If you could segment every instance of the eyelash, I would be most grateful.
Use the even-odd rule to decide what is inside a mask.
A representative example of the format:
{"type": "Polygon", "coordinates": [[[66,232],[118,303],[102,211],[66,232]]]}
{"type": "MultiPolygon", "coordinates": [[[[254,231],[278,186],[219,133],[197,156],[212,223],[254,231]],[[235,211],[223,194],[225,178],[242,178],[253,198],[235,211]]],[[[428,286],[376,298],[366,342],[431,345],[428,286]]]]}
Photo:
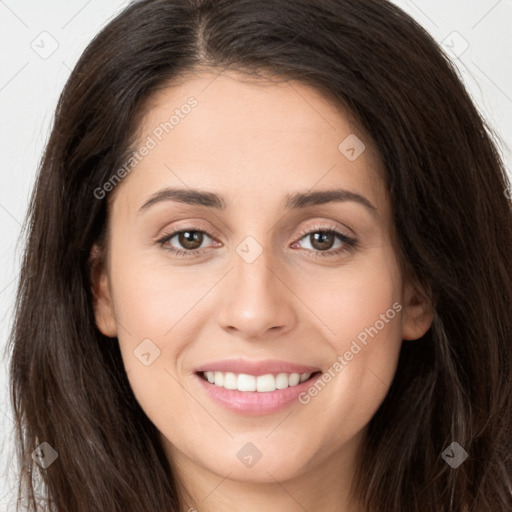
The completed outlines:
{"type": "MultiPolygon", "coordinates": [[[[325,251],[305,249],[307,253],[315,253],[309,257],[334,257],[343,253],[354,250],[357,246],[357,240],[346,235],[334,227],[318,225],[311,228],[302,230],[299,233],[300,237],[297,242],[309,235],[320,232],[329,234],[333,234],[344,244],[335,250],[331,249],[325,251]]],[[[165,235],[156,241],[159,244],[167,251],[178,257],[183,257],[183,258],[196,256],[203,252],[205,249],[183,250],[164,246],[175,236],[188,231],[199,232],[205,234],[210,238],[213,239],[211,235],[203,229],[197,226],[190,225],[188,227],[173,231],[165,235]]]]}

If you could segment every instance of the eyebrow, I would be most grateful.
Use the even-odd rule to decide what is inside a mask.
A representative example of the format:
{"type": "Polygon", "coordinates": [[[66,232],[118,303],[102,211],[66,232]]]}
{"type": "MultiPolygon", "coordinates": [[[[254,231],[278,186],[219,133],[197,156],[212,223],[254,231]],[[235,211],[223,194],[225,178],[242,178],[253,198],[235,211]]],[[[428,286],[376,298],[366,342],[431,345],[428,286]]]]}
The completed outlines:
{"type": "MultiPolygon", "coordinates": [[[[141,207],[138,213],[142,213],[155,204],[166,201],[173,201],[193,205],[198,205],[223,211],[227,209],[227,201],[221,196],[215,193],[191,189],[171,188],[165,188],[151,195],[141,207]]],[[[371,213],[375,214],[377,209],[368,199],[357,193],[342,189],[333,189],[331,190],[309,192],[299,192],[286,196],[285,205],[286,210],[298,209],[313,206],[317,206],[333,202],[346,202],[350,201],[358,203],[366,207],[371,213]]]]}

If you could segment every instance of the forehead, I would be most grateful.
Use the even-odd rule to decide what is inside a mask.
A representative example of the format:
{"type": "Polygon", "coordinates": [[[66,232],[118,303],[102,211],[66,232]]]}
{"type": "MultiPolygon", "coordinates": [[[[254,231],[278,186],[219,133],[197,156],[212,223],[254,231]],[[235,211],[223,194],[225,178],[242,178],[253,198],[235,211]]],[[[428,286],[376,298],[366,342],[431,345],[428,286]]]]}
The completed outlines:
{"type": "MultiPolygon", "coordinates": [[[[298,82],[250,77],[232,71],[220,73],[204,72],[184,75],[179,81],[160,88],[144,105],[145,114],[139,130],[139,135],[152,134],[162,124],[171,121],[171,127],[167,126],[173,133],[187,131],[187,125],[192,124],[197,137],[203,137],[206,145],[210,139],[217,141],[227,135],[233,148],[246,147],[247,137],[259,136],[252,146],[264,141],[267,147],[272,137],[279,134],[294,135],[290,140],[290,144],[315,137],[325,137],[328,133],[335,140],[346,134],[357,133],[361,138],[369,139],[355,118],[339,105],[330,101],[314,88],[298,82]],[[192,100],[196,104],[192,109],[188,105],[192,100]]],[[[370,147],[371,141],[365,140],[370,147]]]]}
{"type": "Polygon", "coordinates": [[[205,72],[189,76],[158,91],[146,103],[134,150],[149,147],[120,188],[129,183],[130,203],[136,202],[138,196],[152,192],[163,186],[178,185],[213,190],[223,190],[229,196],[230,192],[258,194],[266,190],[265,197],[270,199],[271,191],[282,197],[293,189],[303,189],[334,187],[357,188],[374,197],[376,202],[382,201],[381,164],[372,143],[355,122],[342,109],[326,99],[314,88],[295,82],[257,80],[231,72],[219,74],[205,72]],[[350,158],[351,145],[358,152],[365,148],[356,159],[350,158]]]}

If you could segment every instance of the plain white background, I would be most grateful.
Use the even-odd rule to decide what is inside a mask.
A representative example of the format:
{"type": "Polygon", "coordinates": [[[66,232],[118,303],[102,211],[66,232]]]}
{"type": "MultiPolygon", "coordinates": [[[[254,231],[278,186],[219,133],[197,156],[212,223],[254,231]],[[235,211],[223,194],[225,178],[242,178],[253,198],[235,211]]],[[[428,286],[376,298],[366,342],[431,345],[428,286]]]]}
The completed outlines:
{"type": "MultiPolygon", "coordinates": [[[[8,392],[8,362],[4,352],[13,318],[13,308],[23,243],[19,238],[20,230],[26,211],[38,164],[51,127],[53,114],[59,94],[79,56],[96,33],[129,3],[111,0],[48,0],[44,2],[0,0],[0,45],[3,50],[0,71],[0,291],[0,346],[2,356],[0,366],[0,510],[14,512],[15,482],[12,470],[13,446],[11,409],[8,392]]],[[[509,171],[512,167],[512,35],[510,28],[512,17],[512,0],[394,0],[397,4],[422,24],[455,60],[465,84],[481,112],[502,139],[499,146],[509,171]]]]}

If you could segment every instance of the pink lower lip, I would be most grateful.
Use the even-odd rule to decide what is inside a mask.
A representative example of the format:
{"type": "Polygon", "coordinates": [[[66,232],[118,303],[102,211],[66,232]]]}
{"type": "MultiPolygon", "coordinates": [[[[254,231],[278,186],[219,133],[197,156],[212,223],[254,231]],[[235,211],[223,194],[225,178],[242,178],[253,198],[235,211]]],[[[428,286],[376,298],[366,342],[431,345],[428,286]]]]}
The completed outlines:
{"type": "Polygon", "coordinates": [[[319,375],[316,375],[300,384],[283,389],[270,392],[241,392],[237,390],[229,390],[210,383],[197,374],[194,375],[201,386],[212,399],[215,402],[230,410],[241,414],[250,415],[268,415],[282,410],[297,400],[300,393],[308,389],[319,375]]]}

